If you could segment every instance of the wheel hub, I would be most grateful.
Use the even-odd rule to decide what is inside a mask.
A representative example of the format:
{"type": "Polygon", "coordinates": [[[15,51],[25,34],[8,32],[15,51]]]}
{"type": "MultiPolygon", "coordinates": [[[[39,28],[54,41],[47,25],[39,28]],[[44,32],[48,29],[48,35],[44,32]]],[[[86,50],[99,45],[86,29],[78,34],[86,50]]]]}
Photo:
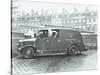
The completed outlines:
{"type": "Polygon", "coordinates": [[[25,53],[30,54],[31,52],[31,50],[27,50],[27,52],[25,53]]]}
{"type": "Polygon", "coordinates": [[[73,54],[77,54],[77,50],[74,48],[71,50],[73,54]]]}

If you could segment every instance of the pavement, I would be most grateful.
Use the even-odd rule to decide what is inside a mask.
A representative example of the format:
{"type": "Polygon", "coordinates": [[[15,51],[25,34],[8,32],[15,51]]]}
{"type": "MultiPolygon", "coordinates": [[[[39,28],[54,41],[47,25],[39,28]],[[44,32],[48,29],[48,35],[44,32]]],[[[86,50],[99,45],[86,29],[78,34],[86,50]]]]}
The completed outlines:
{"type": "Polygon", "coordinates": [[[27,74],[42,73],[56,72],[60,72],[75,71],[90,70],[98,69],[97,68],[97,50],[90,50],[86,52],[84,52],[75,56],[64,55],[48,56],[39,56],[33,59],[25,59],[21,57],[18,57],[12,58],[12,74],[14,75],[23,74],[27,74]]]}

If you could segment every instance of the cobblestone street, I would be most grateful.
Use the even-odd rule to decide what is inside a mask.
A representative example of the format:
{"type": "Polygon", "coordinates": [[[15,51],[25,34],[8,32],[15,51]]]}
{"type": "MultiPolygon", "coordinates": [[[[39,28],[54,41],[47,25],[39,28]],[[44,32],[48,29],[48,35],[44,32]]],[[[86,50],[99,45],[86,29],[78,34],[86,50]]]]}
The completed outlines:
{"type": "Polygon", "coordinates": [[[18,57],[12,58],[12,73],[13,75],[20,74],[25,74],[40,73],[44,73],[53,72],[57,72],[72,71],[87,70],[96,69],[97,65],[97,50],[90,50],[88,51],[83,53],[76,56],[61,55],[53,56],[39,56],[33,59],[24,59],[20,57],[18,57]]]}

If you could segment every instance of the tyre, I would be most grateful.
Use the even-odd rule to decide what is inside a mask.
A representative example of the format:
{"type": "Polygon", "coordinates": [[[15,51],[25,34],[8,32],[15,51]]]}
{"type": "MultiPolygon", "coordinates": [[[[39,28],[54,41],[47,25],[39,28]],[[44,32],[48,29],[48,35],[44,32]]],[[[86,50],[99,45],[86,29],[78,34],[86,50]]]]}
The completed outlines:
{"type": "Polygon", "coordinates": [[[80,54],[80,51],[77,45],[71,45],[68,50],[68,54],[69,54],[73,56],[78,54],[79,52],[80,54]]]}
{"type": "Polygon", "coordinates": [[[27,47],[22,50],[22,55],[24,58],[28,58],[28,59],[32,58],[35,54],[35,50],[31,47],[27,47]]]}

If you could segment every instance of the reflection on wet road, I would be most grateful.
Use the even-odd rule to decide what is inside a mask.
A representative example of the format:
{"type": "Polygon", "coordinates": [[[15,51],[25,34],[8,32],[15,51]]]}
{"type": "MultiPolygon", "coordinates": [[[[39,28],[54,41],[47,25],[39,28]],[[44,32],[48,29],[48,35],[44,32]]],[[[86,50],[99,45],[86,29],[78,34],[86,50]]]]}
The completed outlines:
{"type": "Polygon", "coordinates": [[[36,73],[43,73],[54,72],[58,72],[71,71],[86,70],[92,69],[96,69],[97,65],[97,51],[95,50],[91,50],[87,52],[85,52],[76,56],[61,55],[53,56],[41,56],[37,57],[34,59],[25,59],[17,57],[12,59],[12,66],[13,64],[12,69],[12,73],[15,74],[21,74],[36,73]]]}

